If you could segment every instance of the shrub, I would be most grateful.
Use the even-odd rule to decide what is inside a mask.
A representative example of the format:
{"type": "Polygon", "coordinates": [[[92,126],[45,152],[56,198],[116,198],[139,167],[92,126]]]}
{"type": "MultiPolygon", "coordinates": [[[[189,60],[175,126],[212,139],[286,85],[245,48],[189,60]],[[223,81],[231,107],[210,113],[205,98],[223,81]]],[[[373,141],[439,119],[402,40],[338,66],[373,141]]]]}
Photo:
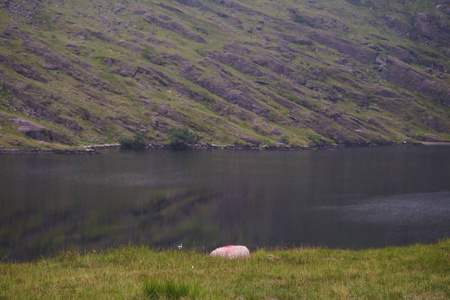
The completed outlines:
{"type": "Polygon", "coordinates": [[[169,130],[168,134],[170,141],[170,145],[177,149],[185,149],[187,146],[195,143],[197,139],[197,136],[189,131],[189,128],[186,126],[182,127],[174,127],[169,130]]]}
{"type": "Polygon", "coordinates": [[[263,146],[267,146],[271,145],[271,141],[267,139],[264,139],[262,140],[260,145],[263,146]]]}
{"type": "Polygon", "coordinates": [[[289,144],[290,140],[289,142],[289,137],[287,135],[283,135],[280,137],[280,141],[285,144],[289,144]]]}
{"type": "Polygon", "coordinates": [[[310,134],[309,136],[308,134],[308,139],[313,142],[316,146],[321,146],[322,144],[322,138],[321,140],[320,136],[314,134],[310,134]]]}
{"type": "Polygon", "coordinates": [[[294,22],[307,25],[310,25],[310,23],[308,19],[304,17],[300,16],[302,15],[295,14],[293,20],[294,22]]]}
{"type": "Polygon", "coordinates": [[[146,144],[145,137],[141,132],[136,132],[133,137],[133,139],[127,138],[120,138],[119,140],[119,144],[120,142],[122,148],[129,149],[136,149],[145,148],[146,144]]]}

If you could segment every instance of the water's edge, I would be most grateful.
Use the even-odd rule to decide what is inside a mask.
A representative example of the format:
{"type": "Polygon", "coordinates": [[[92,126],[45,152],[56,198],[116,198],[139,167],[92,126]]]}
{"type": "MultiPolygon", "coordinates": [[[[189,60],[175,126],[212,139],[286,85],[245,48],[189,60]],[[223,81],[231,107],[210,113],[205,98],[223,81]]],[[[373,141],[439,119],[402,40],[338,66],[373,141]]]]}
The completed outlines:
{"type": "MultiPolygon", "coordinates": [[[[261,146],[239,145],[220,145],[208,144],[188,146],[184,149],[180,150],[236,150],[259,151],[293,151],[316,150],[324,150],[357,147],[397,146],[450,146],[450,142],[421,142],[417,143],[399,142],[400,143],[392,142],[391,143],[379,144],[375,143],[363,144],[344,144],[315,146],[261,146]]],[[[123,147],[119,144],[105,144],[101,145],[87,145],[82,148],[60,149],[51,149],[47,150],[41,149],[0,149],[0,155],[5,154],[99,154],[98,150],[115,149],[120,149],[123,147]]],[[[150,144],[140,150],[158,150],[162,149],[171,150],[175,150],[174,146],[163,144],[150,144]]]]}

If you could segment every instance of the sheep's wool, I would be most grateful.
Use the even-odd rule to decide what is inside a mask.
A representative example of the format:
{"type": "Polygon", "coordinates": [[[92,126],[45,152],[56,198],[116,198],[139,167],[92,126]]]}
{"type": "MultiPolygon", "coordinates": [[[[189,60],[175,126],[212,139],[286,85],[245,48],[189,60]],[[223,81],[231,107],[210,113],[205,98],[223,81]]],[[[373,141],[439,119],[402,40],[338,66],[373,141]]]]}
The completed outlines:
{"type": "Polygon", "coordinates": [[[225,258],[232,259],[242,257],[247,257],[251,254],[250,253],[247,247],[239,245],[228,245],[230,246],[226,246],[218,248],[211,252],[210,256],[217,256],[225,258]]]}

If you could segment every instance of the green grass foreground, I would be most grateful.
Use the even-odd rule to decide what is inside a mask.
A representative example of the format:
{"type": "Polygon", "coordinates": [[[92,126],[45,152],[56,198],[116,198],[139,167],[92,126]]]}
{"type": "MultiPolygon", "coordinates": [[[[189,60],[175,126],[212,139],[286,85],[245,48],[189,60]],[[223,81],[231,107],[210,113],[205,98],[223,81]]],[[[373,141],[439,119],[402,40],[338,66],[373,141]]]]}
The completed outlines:
{"type": "Polygon", "coordinates": [[[212,257],[204,253],[177,250],[157,251],[144,247],[125,247],[101,253],[80,254],[76,252],[66,252],[54,258],[44,259],[30,263],[0,263],[0,299],[204,299],[352,299],[450,299],[450,238],[434,244],[357,251],[304,248],[271,251],[261,250],[254,252],[246,259],[229,260],[212,257]]]}

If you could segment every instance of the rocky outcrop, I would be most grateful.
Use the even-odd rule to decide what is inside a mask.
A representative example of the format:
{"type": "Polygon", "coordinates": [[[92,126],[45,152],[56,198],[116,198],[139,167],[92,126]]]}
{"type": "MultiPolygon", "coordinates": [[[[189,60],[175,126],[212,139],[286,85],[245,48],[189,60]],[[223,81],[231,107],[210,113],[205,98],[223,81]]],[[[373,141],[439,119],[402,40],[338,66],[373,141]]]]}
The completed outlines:
{"type": "Polygon", "coordinates": [[[36,67],[32,66],[22,63],[13,63],[11,66],[12,69],[19,74],[25,77],[38,81],[45,83],[49,82],[48,81],[48,80],[44,78],[42,74],[38,71],[36,67]]]}
{"type": "Polygon", "coordinates": [[[18,126],[17,130],[24,133],[27,136],[33,139],[42,141],[51,142],[55,142],[69,145],[73,145],[70,140],[59,133],[48,129],[43,126],[34,123],[24,119],[16,117],[10,117],[9,120],[12,123],[18,126]]]}
{"type": "Polygon", "coordinates": [[[2,9],[6,9],[11,17],[25,20],[26,23],[35,26],[37,25],[35,18],[41,7],[41,0],[33,1],[19,1],[7,0],[1,2],[0,6],[2,9]]]}
{"type": "Polygon", "coordinates": [[[243,73],[256,77],[262,76],[264,73],[252,63],[243,58],[233,54],[225,52],[210,52],[209,55],[211,58],[216,60],[220,62],[231,66],[243,73]]]}
{"type": "Polygon", "coordinates": [[[280,34],[280,37],[287,41],[288,42],[298,45],[303,45],[301,46],[308,45],[312,45],[314,44],[312,40],[306,38],[301,36],[292,35],[280,34]]]}
{"type": "Polygon", "coordinates": [[[334,49],[341,53],[348,55],[357,60],[363,63],[368,64],[374,63],[377,56],[377,51],[372,49],[359,46],[348,41],[337,37],[321,33],[316,33],[311,35],[311,39],[321,44],[334,49]]]}
{"type": "Polygon", "coordinates": [[[247,92],[247,88],[242,86],[240,89],[236,89],[232,82],[226,80],[210,78],[201,78],[203,79],[196,80],[195,83],[204,88],[210,92],[220,97],[230,103],[262,116],[267,117],[269,114],[268,110],[261,104],[250,97],[252,93],[247,92]]]}
{"type": "Polygon", "coordinates": [[[421,13],[417,13],[414,17],[413,29],[411,31],[411,35],[412,39],[416,40],[423,44],[427,44],[431,43],[439,45],[441,47],[450,47],[450,33],[448,29],[448,24],[449,20],[446,15],[429,14],[421,13]]]}
{"type": "Polygon", "coordinates": [[[199,43],[206,43],[202,36],[194,33],[179,23],[173,20],[169,17],[164,15],[160,15],[157,17],[151,13],[145,13],[143,20],[151,24],[154,24],[159,27],[181,34],[187,38],[191,40],[195,41],[199,43]],[[164,20],[160,20],[161,17],[164,20]]]}
{"type": "Polygon", "coordinates": [[[432,101],[443,106],[450,107],[450,88],[442,82],[435,81],[430,79],[424,75],[405,64],[394,60],[388,60],[389,71],[386,74],[386,79],[410,91],[419,92],[431,97],[432,101]]]}
{"type": "Polygon", "coordinates": [[[189,7],[198,8],[203,11],[215,13],[215,11],[203,3],[202,1],[198,0],[176,0],[177,2],[181,4],[189,7]]]}
{"type": "MultiPolygon", "coordinates": [[[[411,22],[387,15],[382,15],[381,18],[389,28],[399,35],[421,43],[425,45],[433,44],[442,47],[449,47],[450,34],[448,30],[448,23],[449,21],[448,14],[434,14],[417,12],[412,17],[412,22],[411,22]]],[[[439,11],[446,11],[447,4],[438,4],[435,8],[439,11]]]]}
{"type": "Polygon", "coordinates": [[[37,56],[42,57],[44,61],[48,64],[52,65],[55,68],[67,68],[71,66],[71,64],[63,57],[51,50],[47,47],[41,44],[29,41],[24,41],[22,44],[23,47],[31,53],[37,56]]]}

